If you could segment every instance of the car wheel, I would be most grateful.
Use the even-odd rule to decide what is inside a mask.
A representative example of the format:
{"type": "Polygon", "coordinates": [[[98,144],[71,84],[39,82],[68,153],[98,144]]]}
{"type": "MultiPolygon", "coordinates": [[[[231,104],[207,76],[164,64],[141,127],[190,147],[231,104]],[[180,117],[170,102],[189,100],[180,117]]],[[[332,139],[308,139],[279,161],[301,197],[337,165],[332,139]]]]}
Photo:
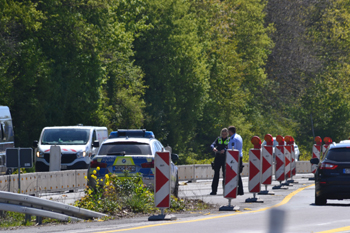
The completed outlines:
{"type": "Polygon", "coordinates": [[[323,197],[319,197],[315,195],[315,205],[326,205],[327,203],[327,199],[323,197]]]}
{"type": "Polygon", "coordinates": [[[179,186],[178,177],[178,173],[176,176],[176,181],[173,195],[178,198],[179,186]]]}

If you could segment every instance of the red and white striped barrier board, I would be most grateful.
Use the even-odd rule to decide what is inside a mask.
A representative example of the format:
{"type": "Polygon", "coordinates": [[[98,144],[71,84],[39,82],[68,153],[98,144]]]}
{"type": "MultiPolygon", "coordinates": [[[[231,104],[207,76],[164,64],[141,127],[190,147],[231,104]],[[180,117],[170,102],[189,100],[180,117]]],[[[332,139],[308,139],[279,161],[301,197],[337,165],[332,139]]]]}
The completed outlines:
{"type": "Polygon", "coordinates": [[[296,175],[296,163],[295,158],[296,160],[295,155],[295,150],[294,145],[291,145],[291,175],[294,176],[296,175]]]}
{"type": "Polygon", "coordinates": [[[275,152],[276,168],[275,175],[275,179],[278,181],[284,181],[285,179],[285,165],[284,146],[282,145],[278,145],[280,146],[276,146],[275,152]]]}
{"type": "Polygon", "coordinates": [[[169,208],[170,206],[170,167],[171,159],[170,152],[156,152],[155,159],[154,158],[155,168],[155,192],[154,196],[155,200],[155,206],[158,208],[169,208]]]}
{"type": "Polygon", "coordinates": [[[227,150],[226,153],[225,175],[225,179],[224,194],[223,193],[224,198],[232,199],[237,197],[238,187],[238,182],[239,166],[240,160],[239,151],[237,150],[227,150]]]}
{"type": "MultiPolygon", "coordinates": [[[[316,144],[314,144],[313,147],[313,151],[312,158],[320,158],[320,156],[321,146],[316,144]]],[[[312,173],[316,173],[317,167],[317,165],[316,164],[312,164],[311,169],[312,173]]]]}
{"type": "Polygon", "coordinates": [[[288,145],[285,145],[284,148],[285,164],[285,178],[287,179],[291,177],[291,154],[292,146],[288,145]]]}
{"type": "Polygon", "coordinates": [[[261,180],[263,185],[270,185],[272,182],[272,170],[273,152],[273,146],[263,146],[262,149],[262,178],[261,180]]]}
{"type": "Polygon", "coordinates": [[[250,149],[249,154],[249,182],[248,184],[249,192],[254,193],[259,193],[261,190],[261,152],[262,154],[261,149],[250,149]]]}
{"type": "Polygon", "coordinates": [[[330,144],[323,144],[322,149],[322,153],[324,154],[327,149],[329,145],[330,144]]]}

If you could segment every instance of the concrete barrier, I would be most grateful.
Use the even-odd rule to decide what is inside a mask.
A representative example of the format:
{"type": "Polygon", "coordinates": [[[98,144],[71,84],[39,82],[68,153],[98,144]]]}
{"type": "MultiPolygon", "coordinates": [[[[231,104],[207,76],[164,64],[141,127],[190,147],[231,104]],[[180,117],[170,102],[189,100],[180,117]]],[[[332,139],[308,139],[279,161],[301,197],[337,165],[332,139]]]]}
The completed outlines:
{"type": "MultiPolygon", "coordinates": [[[[20,193],[25,194],[32,194],[36,195],[40,193],[51,192],[58,192],[72,190],[83,189],[86,187],[87,183],[85,176],[87,176],[87,172],[86,168],[81,170],[71,170],[65,171],[43,172],[21,174],[21,188],[20,193]]],[[[214,174],[210,164],[196,164],[194,165],[179,165],[178,169],[179,181],[211,180],[213,178],[214,174]]],[[[5,175],[0,177],[0,191],[6,191],[18,193],[18,175],[5,175]]],[[[311,173],[311,165],[309,161],[298,161],[296,164],[297,173],[311,173]]],[[[243,178],[249,176],[249,167],[248,163],[244,163],[244,166],[242,174],[243,178]]],[[[273,164],[273,174],[275,171],[275,167],[273,164]]],[[[222,172],[220,172],[220,177],[222,177],[222,172]]]]}
{"type": "Polygon", "coordinates": [[[179,165],[178,168],[178,172],[179,180],[194,180],[195,175],[194,172],[194,165],[179,165]]]}
{"type": "MultiPolygon", "coordinates": [[[[194,181],[199,180],[212,179],[214,175],[214,172],[209,164],[195,164],[193,165],[178,165],[178,170],[179,180],[182,181],[190,181],[188,180],[194,181]]],[[[296,163],[296,167],[297,173],[310,173],[311,171],[311,165],[309,161],[297,161],[296,163]]],[[[247,177],[249,174],[249,164],[247,163],[243,163],[244,167],[242,173],[241,172],[242,177],[247,177]]],[[[275,166],[273,163],[273,176],[275,172],[275,166]]],[[[220,172],[220,176],[222,179],[222,172],[220,172]]]]}
{"type": "Polygon", "coordinates": [[[296,163],[296,167],[297,173],[311,173],[311,163],[308,161],[297,161],[296,163]]]}
{"type": "Polygon", "coordinates": [[[10,190],[9,183],[9,176],[7,175],[3,175],[5,176],[0,176],[0,191],[8,191],[10,190]]]}
{"type": "Polygon", "coordinates": [[[81,170],[73,170],[63,171],[45,172],[31,173],[21,174],[21,191],[18,190],[18,175],[12,175],[0,176],[0,191],[7,191],[17,193],[28,194],[32,194],[36,195],[40,193],[66,191],[71,190],[84,189],[87,184],[85,176],[87,176],[87,172],[86,168],[81,170]]]}

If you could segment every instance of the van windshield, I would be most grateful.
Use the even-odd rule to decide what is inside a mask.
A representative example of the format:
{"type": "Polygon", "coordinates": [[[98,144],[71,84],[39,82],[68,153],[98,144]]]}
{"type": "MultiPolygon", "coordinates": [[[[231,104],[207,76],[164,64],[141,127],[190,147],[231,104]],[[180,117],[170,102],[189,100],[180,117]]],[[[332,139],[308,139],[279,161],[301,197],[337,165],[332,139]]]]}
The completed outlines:
{"type": "Polygon", "coordinates": [[[64,128],[60,129],[45,129],[44,133],[43,134],[41,144],[48,145],[56,145],[54,144],[63,145],[84,145],[88,143],[90,134],[90,130],[88,129],[79,129],[67,128],[64,128]]]}

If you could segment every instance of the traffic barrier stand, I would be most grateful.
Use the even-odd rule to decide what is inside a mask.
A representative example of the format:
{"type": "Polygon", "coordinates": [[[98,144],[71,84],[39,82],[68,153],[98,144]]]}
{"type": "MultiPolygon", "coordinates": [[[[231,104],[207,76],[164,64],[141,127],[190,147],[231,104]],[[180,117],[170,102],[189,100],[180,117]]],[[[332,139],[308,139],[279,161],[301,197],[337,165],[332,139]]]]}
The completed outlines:
{"type": "Polygon", "coordinates": [[[246,203],[250,202],[263,203],[263,200],[258,198],[257,194],[261,191],[261,159],[262,155],[261,146],[261,141],[259,137],[255,136],[251,139],[252,144],[254,145],[254,149],[250,149],[249,154],[249,180],[248,184],[249,192],[253,194],[253,198],[249,198],[245,200],[246,203]]]}
{"type": "Polygon", "coordinates": [[[273,187],[272,189],[288,189],[288,187],[284,187],[282,183],[285,179],[285,164],[284,145],[284,138],[280,135],[279,134],[276,138],[276,142],[277,141],[279,145],[275,147],[275,165],[276,163],[275,170],[275,178],[280,184],[273,187]]]}
{"type": "Polygon", "coordinates": [[[240,161],[240,155],[238,150],[228,150],[226,151],[225,174],[225,180],[223,197],[228,199],[228,205],[226,206],[221,206],[218,211],[237,211],[241,208],[240,207],[231,205],[231,200],[237,198],[238,186],[239,169],[240,161]]]}
{"type": "Polygon", "coordinates": [[[273,195],[276,193],[269,191],[268,192],[267,186],[272,184],[272,173],[273,153],[273,138],[271,134],[266,134],[264,138],[266,142],[266,145],[262,147],[262,173],[261,178],[262,176],[261,183],[265,186],[265,190],[259,192],[258,194],[263,195],[273,195]]]}
{"type": "Polygon", "coordinates": [[[290,166],[290,177],[291,179],[287,181],[289,183],[295,184],[299,183],[297,182],[292,177],[296,175],[296,169],[295,152],[294,143],[294,139],[291,135],[288,143],[287,141],[288,146],[289,144],[291,148],[290,159],[291,157],[290,166]]]}
{"type": "MultiPolygon", "coordinates": [[[[318,158],[319,160],[320,156],[322,143],[322,140],[320,136],[316,136],[314,141],[317,143],[313,145],[312,158],[318,158]]],[[[318,166],[315,164],[311,164],[311,171],[314,175],[315,174],[318,166]]],[[[309,180],[315,180],[315,177],[311,177],[313,178],[309,178],[309,180]]]]}
{"type": "Polygon", "coordinates": [[[282,184],[285,186],[293,186],[292,184],[288,183],[288,179],[291,178],[291,154],[292,146],[288,143],[290,143],[290,136],[285,136],[284,139],[286,143],[286,145],[284,145],[285,170],[285,182],[282,184]]]}
{"type": "Polygon", "coordinates": [[[155,206],[161,210],[161,215],[153,215],[148,218],[149,221],[168,220],[175,220],[177,219],[175,215],[164,214],[164,209],[171,207],[170,206],[170,191],[171,187],[170,182],[171,171],[170,167],[171,163],[171,156],[169,151],[164,151],[160,152],[156,152],[154,162],[155,166],[154,183],[154,192],[155,190],[154,197],[155,206]]]}

